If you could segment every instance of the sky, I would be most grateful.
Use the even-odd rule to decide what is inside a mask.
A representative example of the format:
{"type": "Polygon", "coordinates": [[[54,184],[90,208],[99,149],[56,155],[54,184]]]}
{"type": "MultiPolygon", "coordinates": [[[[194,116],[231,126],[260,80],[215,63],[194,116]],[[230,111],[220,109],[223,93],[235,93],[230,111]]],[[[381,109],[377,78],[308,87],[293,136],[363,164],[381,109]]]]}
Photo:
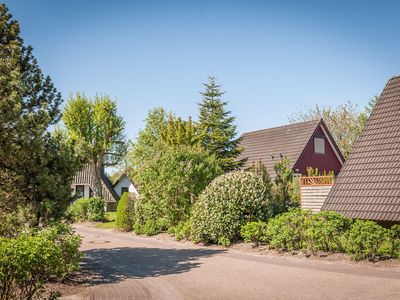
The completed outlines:
{"type": "Polygon", "coordinates": [[[213,74],[225,92],[223,99],[229,101],[228,108],[236,118],[239,133],[287,124],[289,115],[316,105],[335,106],[351,100],[361,108],[374,96],[380,94],[389,77],[400,75],[400,17],[400,1],[206,1],[152,1],[79,1],[11,0],[5,2],[14,18],[20,22],[23,41],[33,46],[35,55],[44,73],[50,76],[65,100],[73,93],[82,92],[91,97],[97,94],[107,94],[117,101],[119,113],[125,118],[128,137],[132,139],[144,125],[143,121],[149,109],[160,106],[182,117],[192,116],[196,121],[203,83],[213,74]]]}

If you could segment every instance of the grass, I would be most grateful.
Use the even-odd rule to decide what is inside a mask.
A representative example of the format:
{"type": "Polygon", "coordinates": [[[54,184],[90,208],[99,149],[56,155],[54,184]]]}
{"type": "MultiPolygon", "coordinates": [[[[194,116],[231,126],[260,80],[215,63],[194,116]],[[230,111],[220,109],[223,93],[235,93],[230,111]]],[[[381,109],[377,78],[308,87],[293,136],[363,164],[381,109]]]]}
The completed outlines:
{"type": "Polygon", "coordinates": [[[116,220],[115,222],[116,216],[116,212],[107,212],[106,215],[106,221],[97,223],[93,226],[96,228],[107,229],[114,229],[116,225],[116,220]]]}

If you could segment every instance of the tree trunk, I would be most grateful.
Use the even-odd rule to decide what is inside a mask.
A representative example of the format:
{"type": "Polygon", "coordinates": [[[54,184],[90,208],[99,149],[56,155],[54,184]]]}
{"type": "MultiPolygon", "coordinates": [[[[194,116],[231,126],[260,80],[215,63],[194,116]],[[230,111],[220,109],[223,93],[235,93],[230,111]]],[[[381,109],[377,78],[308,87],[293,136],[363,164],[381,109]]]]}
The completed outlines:
{"type": "Polygon", "coordinates": [[[102,167],[100,163],[94,163],[94,175],[94,188],[93,192],[95,197],[102,197],[102,181],[101,176],[103,169],[102,171],[102,167]]]}

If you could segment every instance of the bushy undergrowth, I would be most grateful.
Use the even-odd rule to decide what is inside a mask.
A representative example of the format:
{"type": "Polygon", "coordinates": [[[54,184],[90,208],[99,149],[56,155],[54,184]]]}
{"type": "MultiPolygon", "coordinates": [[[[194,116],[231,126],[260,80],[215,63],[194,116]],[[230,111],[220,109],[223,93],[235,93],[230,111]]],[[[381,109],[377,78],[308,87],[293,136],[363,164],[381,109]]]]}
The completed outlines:
{"type": "Polygon", "coordinates": [[[271,213],[267,187],[264,183],[262,178],[251,172],[238,171],[222,175],[216,178],[203,192],[193,207],[191,220],[192,224],[192,236],[194,241],[213,242],[225,245],[229,245],[229,243],[239,237],[241,226],[250,221],[265,220],[269,218],[271,213]]]}
{"type": "Polygon", "coordinates": [[[388,254],[383,248],[384,243],[388,241],[389,237],[389,233],[388,229],[383,228],[376,223],[372,221],[368,221],[356,220],[347,233],[347,244],[346,251],[352,255],[356,260],[363,259],[368,259],[372,260],[379,256],[383,255],[388,254]]]}
{"type": "Polygon", "coordinates": [[[176,240],[189,239],[191,235],[191,223],[189,219],[188,221],[182,222],[184,221],[179,222],[176,226],[170,227],[167,232],[174,235],[176,240]]]}
{"type": "Polygon", "coordinates": [[[79,221],[101,221],[105,219],[105,208],[104,210],[105,204],[104,199],[97,197],[93,197],[91,198],[81,198],[75,201],[68,207],[67,214],[69,218],[76,222],[79,221]]]}
{"type": "Polygon", "coordinates": [[[118,203],[116,215],[116,227],[121,230],[128,231],[132,230],[132,229],[134,222],[135,217],[134,212],[134,204],[135,198],[129,194],[128,193],[124,193],[121,197],[118,203]]]}
{"type": "Polygon", "coordinates": [[[257,243],[265,242],[265,231],[267,227],[267,223],[266,223],[262,221],[259,221],[255,222],[250,222],[246,224],[241,227],[241,235],[245,243],[254,243],[259,244],[257,243]]]}
{"type": "Polygon", "coordinates": [[[71,227],[63,224],[57,224],[42,230],[31,230],[19,233],[17,237],[4,237],[0,238],[0,299],[34,299],[39,298],[44,289],[44,283],[50,280],[63,278],[71,272],[77,270],[81,256],[79,249],[81,241],[79,236],[74,235],[71,227]]]}
{"type": "Polygon", "coordinates": [[[282,250],[288,250],[303,249],[305,246],[306,236],[305,226],[307,218],[311,218],[311,212],[306,210],[294,209],[279,215],[269,221],[265,234],[266,236],[265,238],[268,242],[271,247],[282,250]]]}
{"type": "Polygon", "coordinates": [[[383,228],[375,222],[371,221],[358,220],[354,221],[334,212],[324,211],[313,214],[309,211],[297,209],[293,209],[288,212],[276,216],[267,223],[259,222],[250,222],[241,227],[241,235],[245,242],[259,243],[263,243],[274,249],[287,251],[294,250],[304,250],[332,252],[345,252],[351,255],[354,260],[366,259],[373,260],[380,257],[386,256],[399,257],[400,245],[400,225],[395,225],[390,229],[383,228]]]}

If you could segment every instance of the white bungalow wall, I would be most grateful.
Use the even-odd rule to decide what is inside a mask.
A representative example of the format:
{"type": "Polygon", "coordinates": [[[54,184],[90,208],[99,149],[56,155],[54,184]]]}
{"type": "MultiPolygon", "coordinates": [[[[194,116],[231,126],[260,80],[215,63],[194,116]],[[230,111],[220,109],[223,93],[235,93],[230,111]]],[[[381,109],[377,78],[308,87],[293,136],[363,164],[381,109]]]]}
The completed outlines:
{"type": "Polygon", "coordinates": [[[129,193],[132,193],[138,195],[138,193],[136,189],[132,183],[127,176],[125,176],[115,185],[114,189],[118,196],[121,196],[122,193],[121,192],[123,187],[128,187],[129,193]]]}

